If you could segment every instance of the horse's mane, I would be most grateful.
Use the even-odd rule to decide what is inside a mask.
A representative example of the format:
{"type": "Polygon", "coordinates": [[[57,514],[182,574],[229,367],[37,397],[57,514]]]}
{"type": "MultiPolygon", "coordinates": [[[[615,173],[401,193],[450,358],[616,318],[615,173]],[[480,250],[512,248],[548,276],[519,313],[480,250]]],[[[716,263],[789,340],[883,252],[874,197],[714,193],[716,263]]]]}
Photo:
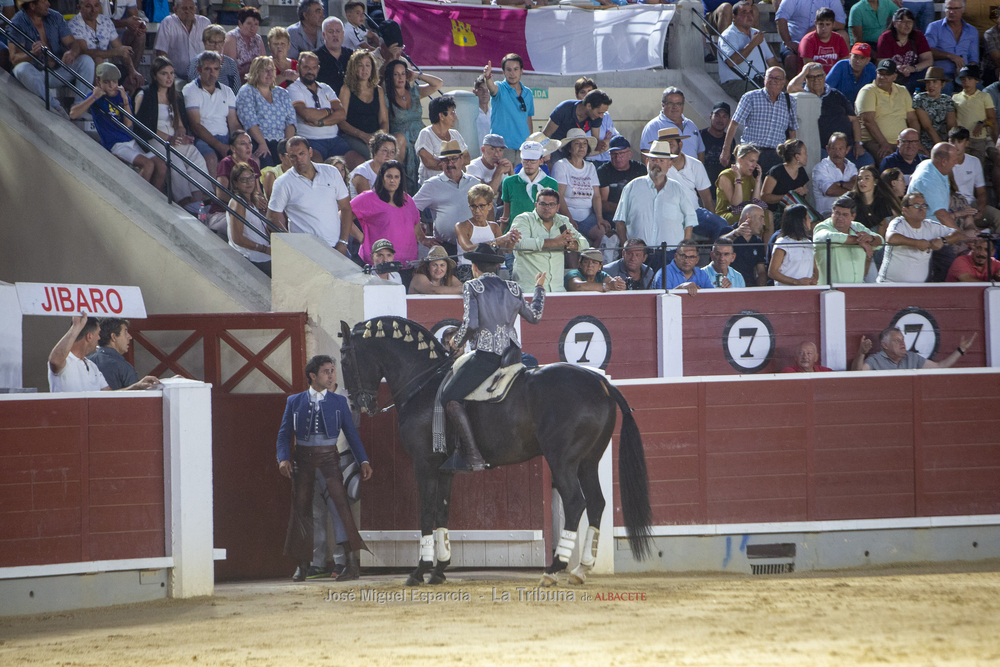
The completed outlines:
{"type": "Polygon", "coordinates": [[[449,355],[444,347],[428,329],[414,321],[402,317],[392,316],[384,316],[370,319],[356,324],[352,330],[352,334],[364,335],[366,330],[370,331],[372,336],[378,337],[378,325],[382,326],[381,331],[387,341],[396,338],[405,345],[412,345],[416,351],[421,343],[427,343],[429,350],[434,352],[436,356],[431,358],[443,359],[449,355]],[[407,340],[408,336],[412,340],[407,340]]]}

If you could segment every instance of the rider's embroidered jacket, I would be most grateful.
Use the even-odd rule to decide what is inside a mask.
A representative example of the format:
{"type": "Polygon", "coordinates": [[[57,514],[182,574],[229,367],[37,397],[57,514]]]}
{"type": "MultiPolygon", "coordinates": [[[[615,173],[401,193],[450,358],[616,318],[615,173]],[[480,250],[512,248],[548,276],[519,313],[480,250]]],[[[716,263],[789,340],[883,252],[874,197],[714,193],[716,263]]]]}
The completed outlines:
{"type": "Polygon", "coordinates": [[[463,287],[464,316],[462,325],[455,337],[453,345],[460,349],[467,337],[473,349],[500,355],[512,344],[519,345],[515,325],[518,314],[530,323],[537,323],[541,318],[544,305],[545,289],[536,285],[531,305],[526,303],[518,282],[504,280],[493,274],[484,274],[479,278],[466,282],[463,287]]]}
{"type": "MultiPolygon", "coordinates": [[[[325,434],[330,438],[336,439],[342,430],[358,464],[369,461],[355,426],[347,399],[328,390],[324,399],[319,402],[321,416],[325,427],[325,434]]],[[[302,441],[309,433],[309,427],[313,423],[314,409],[309,390],[288,397],[277,440],[277,461],[290,460],[290,445],[291,435],[294,431],[299,446],[306,445],[302,441]]]]}

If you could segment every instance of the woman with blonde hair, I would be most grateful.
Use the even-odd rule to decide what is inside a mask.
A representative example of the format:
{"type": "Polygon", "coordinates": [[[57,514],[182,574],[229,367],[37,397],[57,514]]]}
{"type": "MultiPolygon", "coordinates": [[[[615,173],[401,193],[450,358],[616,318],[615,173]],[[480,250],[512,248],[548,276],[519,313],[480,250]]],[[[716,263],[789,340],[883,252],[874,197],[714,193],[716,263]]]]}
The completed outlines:
{"type": "MultiPolygon", "coordinates": [[[[750,143],[737,146],[735,153],[735,164],[721,172],[716,182],[717,194],[716,214],[722,217],[733,226],[738,226],[743,207],[751,203],[756,204],[766,211],[769,206],[761,199],[763,180],[760,167],[758,163],[759,149],[750,143]]],[[[765,228],[765,238],[769,238],[773,230],[765,228]]]]}
{"type": "Polygon", "coordinates": [[[458,278],[463,281],[472,278],[471,262],[464,258],[464,253],[474,251],[480,243],[487,242],[509,251],[513,248],[520,236],[520,232],[514,230],[502,235],[498,223],[486,219],[494,202],[494,192],[490,186],[481,183],[472,187],[468,194],[468,201],[472,215],[471,219],[454,224],[455,228],[459,259],[458,278]]]}
{"type": "Polygon", "coordinates": [[[267,36],[268,47],[276,69],[276,84],[282,88],[286,88],[298,79],[297,69],[298,65],[297,60],[288,58],[290,47],[291,38],[287,30],[279,25],[270,29],[267,36]]]}
{"type": "Polygon", "coordinates": [[[235,197],[230,200],[228,205],[237,215],[242,216],[255,231],[247,231],[244,223],[230,211],[226,212],[229,245],[239,252],[270,278],[271,272],[271,254],[269,240],[269,233],[260,215],[266,214],[268,204],[260,190],[258,179],[251,165],[244,163],[237,163],[230,173],[230,181],[235,197]]]}
{"type": "MultiPolygon", "coordinates": [[[[366,160],[372,158],[368,144],[375,132],[380,129],[387,133],[389,129],[388,117],[383,89],[378,84],[378,75],[374,59],[367,51],[356,51],[350,58],[346,67],[344,84],[339,93],[339,97],[346,113],[346,119],[339,124],[341,134],[353,150],[366,160]]],[[[348,164],[351,169],[357,166],[348,164]]]]}
{"type": "Polygon", "coordinates": [[[261,166],[272,166],[277,164],[277,143],[283,138],[289,138],[295,135],[296,114],[289,93],[284,89],[275,87],[276,72],[272,59],[266,56],[262,56],[255,59],[250,67],[247,83],[241,87],[236,97],[236,109],[239,120],[254,141],[255,148],[253,154],[260,159],[261,166]]]}

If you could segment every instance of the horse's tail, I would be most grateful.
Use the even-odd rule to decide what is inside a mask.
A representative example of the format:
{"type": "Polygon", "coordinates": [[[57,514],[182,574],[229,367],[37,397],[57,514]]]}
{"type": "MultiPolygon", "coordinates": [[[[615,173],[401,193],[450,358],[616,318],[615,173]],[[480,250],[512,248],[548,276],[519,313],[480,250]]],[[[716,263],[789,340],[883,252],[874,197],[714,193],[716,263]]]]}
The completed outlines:
{"type": "Polygon", "coordinates": [[[648,476],[641,436],[631,410],[625,398],[618,389],[608,382],[607,389],[622,411],[618,466],[623,515],[631,551],[634,558],[643,561],[651,552],[651,532],[652,514],[649,499],[648,476]]]}

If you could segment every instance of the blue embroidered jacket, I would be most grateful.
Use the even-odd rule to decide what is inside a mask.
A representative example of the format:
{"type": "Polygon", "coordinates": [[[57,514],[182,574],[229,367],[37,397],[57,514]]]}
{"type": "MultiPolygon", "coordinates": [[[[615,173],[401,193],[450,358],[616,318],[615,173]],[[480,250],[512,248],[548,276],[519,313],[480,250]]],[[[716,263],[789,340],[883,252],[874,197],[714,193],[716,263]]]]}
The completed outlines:
{"type": "MultiPolygon", "coordinates": [[[[325,398],[319,403],[327,437],[336,439],[342,429],[358,464],[369,461],[355,426],[347,399],[328,390],[325,398]]],[[[290,444],[292,432],[300,440],[309,435],[308,431],[314,416],[314,408],[308,391],[288,397],[277,440],[277,456],[278,462],[290,460],[290,444]]]]}

